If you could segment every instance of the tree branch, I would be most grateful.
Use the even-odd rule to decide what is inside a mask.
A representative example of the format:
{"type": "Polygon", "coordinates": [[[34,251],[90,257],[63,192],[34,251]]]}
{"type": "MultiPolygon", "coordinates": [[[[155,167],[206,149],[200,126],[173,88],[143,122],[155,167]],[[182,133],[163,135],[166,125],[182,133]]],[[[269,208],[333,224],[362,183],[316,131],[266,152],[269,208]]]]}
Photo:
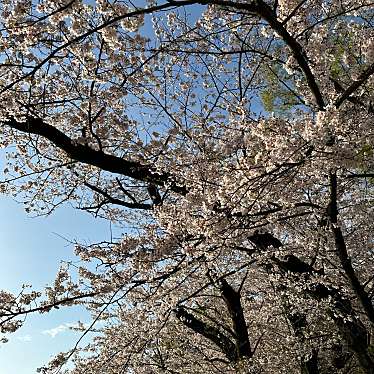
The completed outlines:
{"type": "Polygon", "coordinates": [[[175,311],[176,316],[185,326],[189,328],[208,339],[220,348],[229,360],[230,362],[234,362],[238,359],[235,346],[231,340],[226,336],[220,332],[217,328],[199,320],[195,316],[188,312],[180,305],[175,311]]]}
{"type": "Polygon", "coordinates": [[[360,75],[342,94],[336,101],[335,104],[336,107],[339,108],[345,100],[349,99],[353,92],[357,90],[365,81],[369,79],[370,76],[374,74],[374,63],[367,68],[367,69],[363,71],[360,75]]]}
{"type": "Polygon", "coordinates": [[[283,40],[291,50],[297,62],[305,75],[308,85],[316,101],[317,106],[320,110],[324,110],[325,104],[321,92],[314,76],[310,68],[306,57],[302,47],[292,35],[287,30],[282,23],[278,21],[273,9],[262,0],[253,1],[250,3],[239,3],[231,1],[212,0],[211,2],[200,2],[203,3],[211,3],[213,4],[231,7],[237,9],[247,10],[248,12],[256,14],[268,22],[270,26],[283,40]]]}
{"type": "Polygon", "coordinates": [[[374,178],[374,173],[360,173],[356,174],[351,174],[346,176],[346,178],[350,179],[351,178],[374,178]]]}
{"type": "Polygon", "coordinates": [[[240,299],[240,293],[234,290],[232,286],[223,278],[219,282],[222,295],[228,309],[232,322],[233,330],[235,334],[235,342],[237,354],[238,358],[249,357],[249,359],[253,355],[249,339],[248,331],[240,299]]]}
{"type": "Polygon", "coordinates": [[[334,288],[329,288],[322,284],[316,284],[315,287],[310,289],[308,292],[319,300],[323,299],[332,298],[334,308],[339,312],[337,313],[332,310],[328,313],[338,328],[343,338],[346,342],[350,350],[355,353],[362,369],[368,374],[373,374],[374,362],[371,356],[368,342],[369,334],[367,330],[360,320],[356,317],[350,301],[342,298],[338,290],[334,288]]]}
{"type": "Polygon", "coordinates": [[[39,135],[47,139],[51,142],[58,148],[62,150],[71,158],[82,163],[94,166],[106,171],[129,177],[144,182],[151,182],[157,185],[164,186],[166,183],[171,182],[170,190],[183,195],[187,193],[186,187],[177,185],[173,179],[172,175],[166,172],[162,173],[157,172],[154,168],[148,165],[144,165],[139,162],[131,161],[93,149],[86,145],[80,144],[75,142],[61,131],[54,127],[46,123],[41,118],[28,118],[26,122],[19,122],[14,119],[10,119],[3,122],[3,124],[19,131],[31,134],[39,135]]]}
{"type": "Polygon", "coordinates": [[[85,187],[86,186],[97,193],[105,197],[109,203],[117,205],[119,205],[132,209],[137,209],[148,210],[152,209],[152,205],[144,203],[133,202],[133,203],[126,202],[117,198],[115,198],[110,195],[105,191],[96,186],[91,184],[87,182],[84,182],[85,187]]]}
{"type": "Polygon", "coordinates": [[[348,255],[344,238],[341,230],[337,223],[338,210],[337,209],[337,177],[336,173],[330,173],[330,200],[327,212],[332,224],[331,227],[335,241],[335,246],[339,260],[353,290],[365,311],[367,316],[374,327],[374,307],[367,293],[358,278],[352,266],[350,257],[348,255]]]}
{"type": "Polygon", "coordinates": [[[245,10],[248,12],[259,16],[268,22],[272,29],[278,33],[291,50],[300,67],[304,73],[311,91],[315,98],[319,110],[324,108],[324,101],[318,85],[305,57],[302,47],[293,36],[291,36],[282,23],[277,20],[276,14],[270,6],[262,0],[254,0],[249,3],[241,3],[233,1],[219,0],[187,0],[176,1],[170,0],[163,4],[135,10],[126,14],[115,17],[92,29],[61,45],[51,52],[50,54],[27,73],[12,82],[1,89],[0,94],[11,88],[16,84],[33,75],[59,52],[72,44],[77,43],[89,36],[109,26],[117,23],[124,19],[134,17],[140,15],[151,14],[159,11],[166,10],[172,7],[182,7],[196,4],[207,5],[216,5],[224,7],[229,7],[240,10],[245,10]]]}
{"type": "Polygon", "coordinates": [[[0,318],[6,317],[6,319],[0,322],[0,325],[18,316],[32,313],[37,312],[43,313],[48,311],[59,306],[69,305],[81,299],[86,298],[97,296],[99,292],[93,292],[70,297],[61,300],[55,301],[55,302],[26,310],[10,311],[9,312],[0,314],[0,318]]]}

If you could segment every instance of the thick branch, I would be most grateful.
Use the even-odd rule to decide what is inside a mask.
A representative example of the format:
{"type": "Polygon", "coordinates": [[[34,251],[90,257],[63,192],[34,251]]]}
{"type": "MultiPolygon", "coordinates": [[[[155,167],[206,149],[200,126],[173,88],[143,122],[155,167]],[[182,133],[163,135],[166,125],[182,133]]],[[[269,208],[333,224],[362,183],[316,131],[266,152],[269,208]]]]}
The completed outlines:
{"type": "MultiPolygon", "coordinates": [[[[285,313],[286,317],[290,323],[295,335],[298,339],[301,345],[306,339],[304,332],[304,328],[307,326],[307,322],[306,315],[296,312],[291,311],[288,305],[284,305],[285,313]]],[[[304,355],[300,357],[301,363],[300,361],[301,374],[319,374],[320,372],[319,366],[318,351],[317,349],[312,349],[311,355],[304,355]]]]}
{"type": "Polygon", "coordinates": [[[228,359],[232,362],[237,361],[237,357],[236,350],[235,346],[231,340],[223,334],[216,328],[207,324],[208,323],[203,322],[198,319],[193,315],[180,306],[175,312],[178,319],[187,327],[193,330],[198,334],[203,336],[211,341],[221,349],[228,359]]]}
{"type": "Polygon", "coordinates": [[[374,63],[371,65],[363,72],[360,75],[344,92],[344,93],[336,100],[335,105],[338,109],[344,101],[350,98],[350,97],[364,82],[368,80],[370,76],[374,74],[374,63]]]}
{"type": "MultiPolygon", "coordinates": [[[[131,161],[93,149],[86,145],[76,143],[61,131],[54,127],[46,123],[41,118],[30,118],[25,122],[18,122],[14,118],[2,123],[22,132],[39,135],[47,139],[57,147],[64,151],[71,158],[82,163],[94,166],[106,171],[129,177],[139,181],[148,182],[163,186],[168,182],[172,180],[172,176],[168,173],[158,173],[150,165],[143,165],[139,162],[131,161]]],[[[186,194],[186,188],[178,186],[173,182],[170,189],[175,192],[182,194],[186,194]]]]}
{"type": "Polygon", "coordinates": [[[348,255],[344,238],[341,230],[337,223],[337,217],[338,213],[337,206],[337,178],[336,173],[330,173],[330,198],[329,207],[327,212],[332,223],[331,227],[335,241],[335,245],[340,262],[353,290],[360,302],[367,316],[374,326],[374,307],[367,293],[358,278],[352,266],[351,261],[348,255]]]}
{"type": "Polygon", "coordinates": [[[276,238],[270,233],[260,233],[257,229],[252,235],[247,238],[260,250],[264,250],[271,246],[276,249],[282,247],[283,245],[280,241],[280,240],[276,238]]]}
{"type": "Polygon", "coordinates": [[[360,282],[352,266],[351,261],[347,253],[347,249],[345,243],[340,227],[333,227],[332,230],[334,234],[335,244],[342,267],[344,271],[350,282],[351,286],[359,300],[367,316],[374,326],[374,309],[373,305],[369,296],[360,282]]]}
{"type": "Polygon", "coordinates": [[[317,270],[312,267],[313,266],[301,260],[296,256],[292,254],[289,254],[285,256],[284,260],[281,260],[275,257],[272,258],[274,262],[278,265],[280,269],[286,272],[301,274],[306,273],[312,274],[315,273],[317,274],[322,272],[321,270],[317,270]]]}
{"type": "Polygon", "coordinates": [[[236,347],[237,355],[239,359],[245,357],[252,357],[252,353],[245,319],[240,299],[240,293],[234,290],[232,286],[223,278],[220,281],[220,287],[222,294],[224,300],[228,309],[232,322],[233,330],[235,334],[235,343],[236,347]]]}
{"type": "Polygon", "coordinates": [[[311,356],[308,358],[303,358],[302,364],[301,371],[302,374],[319,374],[320,372],[318,364],[318,350],[316,349],[312,349],[311,356]]]}

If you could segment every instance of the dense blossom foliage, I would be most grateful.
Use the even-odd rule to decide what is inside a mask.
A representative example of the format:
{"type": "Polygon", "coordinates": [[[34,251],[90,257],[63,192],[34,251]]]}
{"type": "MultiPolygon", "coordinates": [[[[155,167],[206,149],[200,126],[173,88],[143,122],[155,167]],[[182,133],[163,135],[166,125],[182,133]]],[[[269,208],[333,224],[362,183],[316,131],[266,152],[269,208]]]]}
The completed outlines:
{"type": "Polygon", "coordinates": [[[25,288],[17,295],[0,291],[0,326],[3,334],[17,330],[28,312],[47,312],[56,307],[82,305],[92,313],[92,325],[79,325],[83,335],[93,332],[91,343],[60,353],[39,372],[46,373],[97,374],[144,373],[373,373],[374,361],[374,265],[373,219],[374,11],[370,0],[149,0],[140,2],[110,0],[2,0],[0,7],[0,140],[8,155],[0,191],[21,198],[28,213],[48,214],[65,202],[121,225],[126,235],[109,242],[75,246],[81,263],[62,266],[53,284],[42,293],[25,288]],[[74,368],[64,370],[64,364],[73,362],[74,368]]]}

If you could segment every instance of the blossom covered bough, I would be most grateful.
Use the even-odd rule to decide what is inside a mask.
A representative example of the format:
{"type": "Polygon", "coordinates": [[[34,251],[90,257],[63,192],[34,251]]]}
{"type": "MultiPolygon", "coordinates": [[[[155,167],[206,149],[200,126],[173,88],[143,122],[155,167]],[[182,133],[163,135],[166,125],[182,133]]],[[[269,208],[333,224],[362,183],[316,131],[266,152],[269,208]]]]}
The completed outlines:
{"type": "Polygon", "coordinates": [[[373,154],[374,14],[370,0],[242,0],[88,1],[80,0],[6,0],[0,4],[0,140],[7,153],[0,190],[23,200],[28,213],[50,214],[67,200],[83,211],[108,219],[125,228],[125,235],[110,242],[76,246],[75,250],[81,264],[63,264],[53,284],[42,292],[24,287],[18,295],[0,291],[0,332],[7,335],[21,327],[26,314],[35,312],[44,313],[56,308],[81,305],[91,312],[92,324],[80,326],[82,337],[93,332],[90,344],[75,343],[70,351],[60,353],[39,372],[46,373],[329,373],[374,373],[374,276],[373,207],[374,159],[373,154]],[[73,363],[73,369],[64,369],[65,363],[73,363]]]}

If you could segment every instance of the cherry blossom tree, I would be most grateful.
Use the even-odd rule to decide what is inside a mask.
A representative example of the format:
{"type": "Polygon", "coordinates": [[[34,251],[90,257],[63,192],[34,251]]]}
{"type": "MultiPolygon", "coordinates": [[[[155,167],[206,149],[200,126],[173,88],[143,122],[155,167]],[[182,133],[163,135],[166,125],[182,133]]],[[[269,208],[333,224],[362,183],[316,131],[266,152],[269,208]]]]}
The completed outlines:
{"type": "Polygon", "coordinates": [[[340,373],[373,373],[374,361],[373,192],[374,162],[373,154],[374,14],[370,0],[171,0],[125,1],[43,0],[9,0],[1,2],[0,94],[1,143],[8,155],[0,191],[23,200],[27,212],[50,214],[67,200],[83,211],[111,220],[125,229],[124,237],[90,245],[75,244],[75,252],[81,264],[64,263],[51,286],[41,292],[25,288],[17,295],[0,291],[0,324],[2,334],[20,329],[25,315],[79,304],[92,314],[92,324],[77,326],[83,336],[68,352],[61,352],[39,372],[46,373],[340,373]],[[93,332],[89,345],[81,344],[81,339],[93,332]],[[73,369],[63,369],[67,362],[75,364],[73,369]]]}

